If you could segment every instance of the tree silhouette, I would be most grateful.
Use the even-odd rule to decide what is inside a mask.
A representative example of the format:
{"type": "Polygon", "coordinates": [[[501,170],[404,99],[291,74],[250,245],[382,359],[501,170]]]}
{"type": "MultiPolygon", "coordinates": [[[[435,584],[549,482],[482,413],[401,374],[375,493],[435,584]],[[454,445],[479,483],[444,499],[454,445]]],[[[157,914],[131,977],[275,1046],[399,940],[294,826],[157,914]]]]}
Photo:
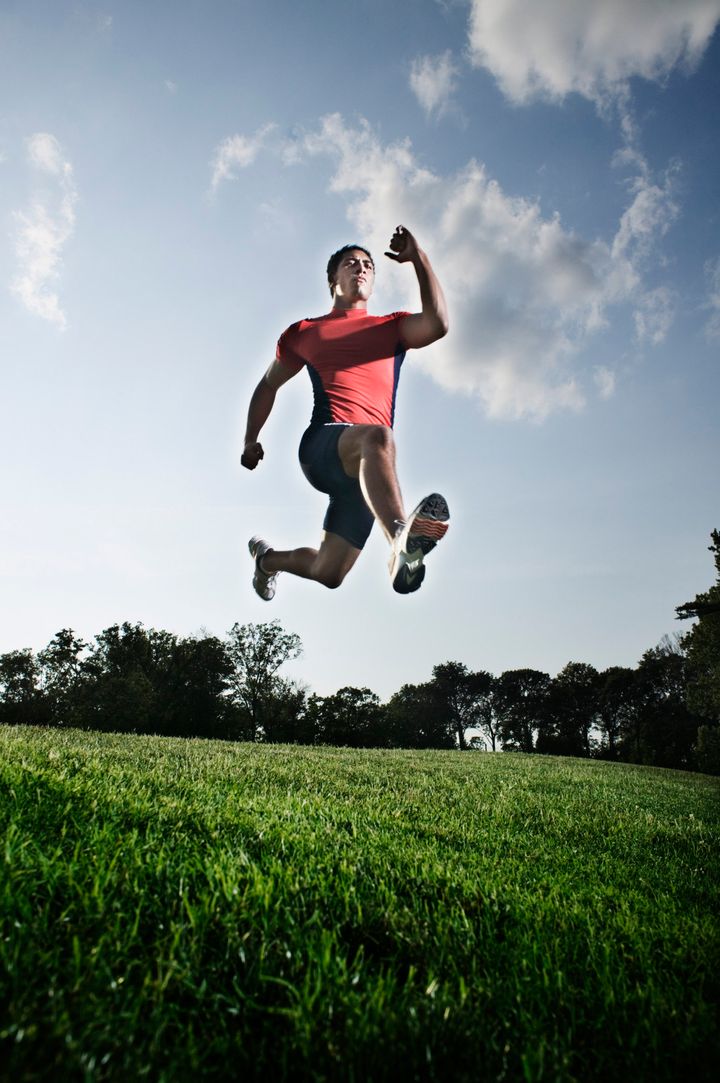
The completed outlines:
{"type": "Polygon", "coordinates": [[[10,724],[40,724],[46,721],[46,713],[39,687],[39,668],[33,652],[29,649],[13,651],[0,655],[0,721],[10,724]]]}
{"type": "Polygon", "coordinates": [[[493,703],[503,747],[530,753],[534,751],[536,736],[543,726],[547,716],[547,697],[550,684],[550,675],[533,669],[506,670],[494,683],[493,703]]]}
{"type": "Polygon", "coordinates": [[[378,696],[367,688],[344,687],[329,697],[311,697],[309,708],[318,742],[331,745],[355,747],[382,747],[388,745],[388,734],[384,722],[384,715],[378,696]]]}
{"type": "Polygon", "coordinates": [[[262,733],[264,724],[270,719],[271,707],[282,686],[277,673],[283,664],[298,657],[302,652],[301,640],[296,634],[284,632],[279,621],[275,619],[269,623],[240,625],[236,623],[228,634],[227,650],[231,665],[229,681],[232,701],[239,710],[241,718],[247,725],[247,736],[255,742],[262,733]]]}
{"type": "Polygon", "coordinates": [[[409,748],[441,748],[449,749],[455,747],[454,737],[449,731],[444,718],[438,708],[430,682],[418,685],[406,684],[391,697],[384,710],[385,725],[389,743],[392,747],[409,748]]]}
{"type": "Polygon", "coordinates": [[[639,707],[639,703],[636,685],[636,671],[628,667],[611,667],[599,675],[597,721],[601,736],[601,747],[600,752],[603,758],[614,760],[619,758],[623,736],[633,730],[639,707]]]}
{"type": "Polygon", "coordinates": [[[676,609],[679,619],[694,617],[699,621],[683,638],[683,645],[687,655],[688,675],[687,700],[690,710],[710,720],[713,725],[720,723],[720,531],[716,530],[711,535],[712,543],[709,549],[713,552],[716,570],[716,583],[706,592],[697,596],[693,602],[684,603],[676,609]]]}
{"type": "Polygon", "coordinates": [[[600,679],[597,670],[588,664],[571,662],[550,682],[547,696],[545,722],[539,733],[536,746],[538,752],[590,757],[592,751],[590,734],[598,719],[598,698],[600,679]]]}
{"type": "Polygon", "coordinates": [[[434,666],[428,687],[447,732],[453,737],[461,751],[467,749],[466,731],[471,728],[478,728],[493,733],[490,698],[493,686],[492,675],[484,671],[472,672],[462,663],[451,661],[434,666]]]}

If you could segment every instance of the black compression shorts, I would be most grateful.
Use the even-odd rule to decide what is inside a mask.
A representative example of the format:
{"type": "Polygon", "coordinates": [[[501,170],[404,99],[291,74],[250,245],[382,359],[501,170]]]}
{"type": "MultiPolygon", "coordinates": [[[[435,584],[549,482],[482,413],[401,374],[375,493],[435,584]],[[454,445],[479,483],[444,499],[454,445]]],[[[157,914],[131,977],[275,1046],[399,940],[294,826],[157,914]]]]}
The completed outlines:
{"type": "Polygon", "coordinates": [[[298,449],[301,469],[312,486],[330,497],[323,525],[325,531],[337,534],[356,548],[362,549],[372,529],[374,518],[366,503],[358,480],[347,475],[342,466],[337,447],[340,436],[349,425],[340,423],[310,426],[303,435],[298,449]]]}

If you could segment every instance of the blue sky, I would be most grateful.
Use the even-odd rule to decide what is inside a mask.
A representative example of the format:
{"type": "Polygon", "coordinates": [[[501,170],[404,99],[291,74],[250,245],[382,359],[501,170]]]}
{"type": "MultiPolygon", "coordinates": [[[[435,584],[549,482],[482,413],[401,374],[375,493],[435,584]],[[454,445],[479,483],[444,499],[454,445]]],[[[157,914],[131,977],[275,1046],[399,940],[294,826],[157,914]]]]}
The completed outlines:
{"type": "Polygon", "coordinates": [[[673,609],[712,582],[709,534],[718,522],[720,294],[719,0],[636,1],[531,0],[360,0],[353,4],[269,2],[7,2],[0,3],[0,347],[4,383],[0,419],[0,651],[42,646],[63,626],[89,637],[124,619],[186,635],[275,618],[302,638],[305,655],[287,672],[323,695],[352,683],[388,696],[404,683],[428,680],[433,664],[451,659],[494,672],[528,665],[554,674],[570,661],[629,666],[676,625],[673,609]],[[282,547],[318,543],[325,505],[300,474],[295,451],[310,414],[310,384],[302,375],[284,388],[262,437],[267,458],[252,475],[238,465],[248,399],[287,324],[328,308],[323,270],[329,253],[347,240],[370,244],[379,265],[373,312],[418,307],[413,271],[381,259],[397,223],[412,228],[432,259],[449,299],[451,334],[433,348],[407,355],[395,416],[400,478],[408,506],[435,488],[447,496],[454,520],[447,538],[431,557],[423,590],[405,598],[391,592],[380,530],[339,592],[283,576],[271,605],[254,596],[246,540],[256,532],[282,547]]]}

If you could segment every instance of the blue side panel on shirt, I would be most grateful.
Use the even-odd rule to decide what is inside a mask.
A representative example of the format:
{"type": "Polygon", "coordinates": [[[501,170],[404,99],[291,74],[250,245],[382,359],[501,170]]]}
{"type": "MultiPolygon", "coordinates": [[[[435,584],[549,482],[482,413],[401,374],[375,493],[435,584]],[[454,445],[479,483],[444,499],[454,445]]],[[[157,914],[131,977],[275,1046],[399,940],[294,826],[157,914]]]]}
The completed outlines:
{"type": "Polygon", "coordinates": [[[391,407],[391,428],[394,424],[396,397],[401,367],[407,352],[399,345],[396,349],[394,357],[393,389],[391,407]]]}
{"type": "Polygon", "coordinates": [[[314,402],[313,410],[311,420],[311,425],[327,424],[332,423],[333,419],[331,410],[330,401],[317,371],[309,363],[305,363],[311,380],[313,390],[314,402]]]}

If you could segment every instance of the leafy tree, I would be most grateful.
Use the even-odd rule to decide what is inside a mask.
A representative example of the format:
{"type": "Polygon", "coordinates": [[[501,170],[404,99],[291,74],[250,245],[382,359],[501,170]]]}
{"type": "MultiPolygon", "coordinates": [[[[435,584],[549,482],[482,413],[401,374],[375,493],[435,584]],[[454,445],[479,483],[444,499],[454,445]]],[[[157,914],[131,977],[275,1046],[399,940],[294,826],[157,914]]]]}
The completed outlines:
{"type": "Polygon", "coordinates": [[[703,594],[697,595],[694,601],[678,606],[676,610],[679,619],[694,617],[699,621],[683,638],[683,646],[686,652],[688,674],[687,697],[688,707],[695,713],[711,720],[716,724],[720,724],[720,531],[716,530],[711,533],[712,544],[709,548],[714,555],[716,571],[716,584],[703,594]]]}
{"type": "Polygon", "coordinates": [[[243,735],[254,741],[263,733],[265,724],[271,724],[271,711],[283,686],[277,672],[283,664],[298,657],[302,652],[301,640],[296,634],[284,632],[277,618],[269,623],[240,625],[236,623],[228,634],[227,650],[231,665],[230,683],[231,701],[238,710],[238,718],[248,727],[243,735]]]}
{"type": "Polygon", "coordinates": [[[86,676],[84,661],[87,645],[70,629],[61,629],[38,655],[39,670],[43,692],[46,700],[49,724],[64,726],[76,726],[82,724],[82,700],[84,683],[86,676]]]}
{"type": "Polygon", "coordinates": [[[640,705],[635,670],[628,667],[611,667],[599,675],[598,705],[597,722],[601,735],[599,757],[615,761],[619,758],[623,737],[635,730],[640,705]]]}
{"type": "Polygon", "coordinates": [[[547,698],[551,679],[549,674],[531,669],[506,670],[495,682],[493,693],[493,706],[503,747],[530,753],[534,751],[536,736],[543,726],[547,715],[547,698]]]}
{"type": "Polygon", "coordinates": [[[314,744],[317,735],[316,723],[308,708],[308,697],[306,688],[296,682],[278,678],[272,696],[266,703],[263,733],[265,741],[300,744],[314,744]]]}
{"type": "Polygon", "coordinates": [[[367,688],[343,687],[330,697],[311,697],[310,708],[318,743],[338,746],[361,747],[383,747],[388,745],[388,734],[384,724],[384,713],[378,696],[367,688]]]}
{"type": "Polygon", "coordinates": [[[493,676],[485,671],[472,672],[462,663],[450,661],[433,668],[431,681],[428,686],[445,727],[461,750],[467,749],[466,731],[471,728],[478,728],[493,734],[494,748],[494,729],[492,722],[491,696],[493,685],[493,676]]]}
{"type": "Polygon", "coordinates": [[[552,680],[548,688],[545,724],[539,733],[536,748],[538,752],[590,757],[592,750],[590,733],[597,720],[599,687],[600,681],[597,670],[588,664],[571,662],[552,680]]]}
{"type": "Polygon", "coordinates": [[[686,659],[679,642],[665,638],[658,646],[645,652],[636,670],[636,686],[639,703],[634,730],[623,743],[623,759],[665,767],[688,768],[693,765],[693,750],[696,739],[699,719],[690,712],[686,704],[686,659]]]}
{"type": "Polygon", "coordinates": [[[29,649],[13,651],[0,655],[0,722],[12,724],[43,724],[47,719],[47,713],[39,685],[39,669],[33,652],[29,649]]]}
{"type": "Polygon", "coordinates": [[[440,711],[430,683],[416,685],[406,684],[391,697],[385,708],[385,724],[389,744],[393,747],[408,748],[430,748],[449,749],[455,747],[455,742],[440,711]]]}
{"type": "Polygon", "coordinates": [[[227,693],[232,672],[232,665],[224,643],[213,635],[180,639],[170,644],[162,666],[156,665],[153,681],[158,701],[158,720],[160,732],[180,736],[226,737],[229,725],[227,693]]]}
{"type": "Polygon", "coordinates": [[[146,630],[142,625],[125,623],[107,628],[97,636],[83,667],[85,676],[83,683],[80,717],[82,724],[89,728],[124,732],[163,733],[163,691],[172,653],[178,638],[165,631],[146,630]]]}

